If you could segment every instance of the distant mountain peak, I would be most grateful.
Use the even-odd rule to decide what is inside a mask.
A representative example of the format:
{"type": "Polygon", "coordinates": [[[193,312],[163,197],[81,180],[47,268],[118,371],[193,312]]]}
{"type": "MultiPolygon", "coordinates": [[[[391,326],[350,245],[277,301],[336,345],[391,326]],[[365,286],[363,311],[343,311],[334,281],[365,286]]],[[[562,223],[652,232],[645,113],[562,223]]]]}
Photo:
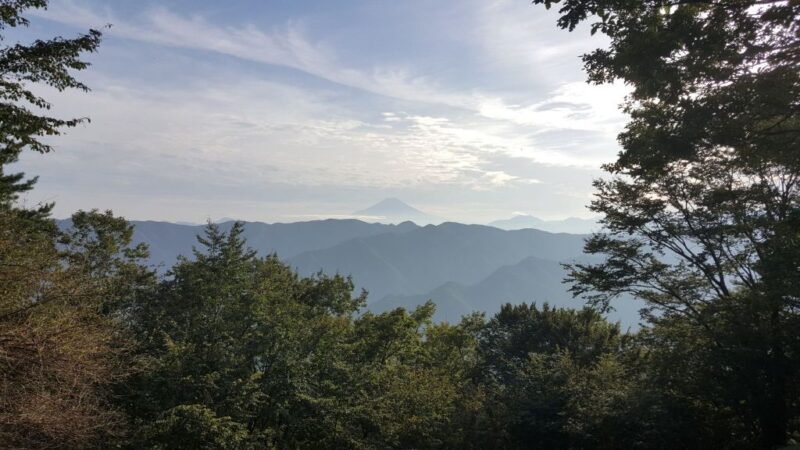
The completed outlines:
{"type": "Polygon", "coordinates": [[[230,217],[225,216],[214,221],[215,224],[222,224],[224,223],[237,221],[238,220],[230,217]]]}
{"type": "Polygon", "coordinates": [[[381,222],[399,223],[410,221],[419,224],[424,224],[437,223],[441,221],[437,218],[417,209],[397,198],[392,197],[384,199],[369,207],[361,210],[355,211],[352,215],[363,217],[368,220],[371,219],[381,222]]]}
{"type": "Polygon", "coordinates": [[[376,215],[388,213],[395,214],[406,214],[410,213],[415,214],[424,214],[423,212],[411,206],[399,199],[393,197],[384,199],[377,203],[367,208],[355,212],[354,214],[361,215],[376,215]]]}

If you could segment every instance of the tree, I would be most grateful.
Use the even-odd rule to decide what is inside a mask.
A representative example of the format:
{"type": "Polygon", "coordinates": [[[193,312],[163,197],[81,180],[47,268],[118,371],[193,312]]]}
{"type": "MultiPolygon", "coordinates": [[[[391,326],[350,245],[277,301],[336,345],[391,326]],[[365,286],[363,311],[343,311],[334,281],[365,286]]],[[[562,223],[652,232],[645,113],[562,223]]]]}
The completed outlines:
{"type": "MultiPolygon", "coordinates": [[[[44,84],[61,91],[68,89],[88,91],[88,87],[73,76],[70,70],[82,70],[88,67],[88,63],[80,59],[81,53],[97,51],[102,35],[98,30],[91,30],[86,34],[70,39],[58,37],[47,40],[38,40],[28,45],[18,43],[0,47],[0,206],[8,209],[21,193],[31,190],[37,178],[25,180],[23,173],[5,173],[4,168],[17,160],[22,151],[26,149],[41,153],[51,152],[52,147],[41,137],[59,135],[64,128],[74,127],[89,119],[85,118],[63,119],[41,114],[35,110],[49,110],[51,105],[48,101],[31,90],[32,84],[44,84]]],[[[28,25],[30,21],[22,15],[28,9],[46,8],[48,0],[5,0],[0,5],[0,30],[28,25]]],[[[52,206],[44,205],[28,213],[44,217],[52,206]]]]}
{"type": "MultiPolygon", "coordinates": [[[[566,0],[560,8],[559,26],[573,30],[584,20],[592,20],[591,30],[609,36],[610,46],[583,56],[590,82],[603,83],[621,79],[633,89],[624,106],[632,119],[619,139],[623,149],[615,163],[604,166],[611,178],[595,181],[597,193],[590,209],[603,215],[604,231],[588,240],[585,251],[606,256],[605,263],[572,266],[573,291],[604,308],[621,293],[631,293],[649,302],[648,319],[662,330],[672,326],[694,326],[692,336],[716,347],[705,362],[716,376],[733,366],[744,368],[713,401],[723,403],[756,431],[733,435],[733,445],[777,446],[787,442],[791,422],[798,413],[798,345],[797,328],[800,309],[800,187],[800,5],[795,1],[671,1],[566,0]],[[741,399],[742,388],[753,400],[741,399]]],[[[533,0],[549,7],[559,1],[533,0]]],[[[696,397],[712,393],[694,390],[696,397]]]]}
{"type": "Polygon", "coordinates": [[[131,445],[136,448],[193,448],[204,435],[210,439],[203,444],[208,448],[222,448],[213,443],[225,436],[238,436],[235,448],[297,447],[309,442],[324,442],[329,436],[323,414],[326,410],[325,397],[334,395],[345,383],[328,379],[342,374],[340,347],[350,325],[350,317],[363,301],[362,297],[352,297],[352,282],[341,277],[320,277],[301,278],[274,256],[259,259],[242,238],[243,225],[237,222],[227,234],[214,224],[209,224],[192,259],[181,258],[151,297],[142,298],[132,310],[132,320],[139,343],[138,353],[151,361],[150,369],[133,378],[126,394],[130,414],[138,425],[131,445]],[[181,439],[206,426],[211,427],[189,440],[181,439]]]}
{"type": "Polygon", "coordinates": [[[104,439],[121,437],[126,426],[126,417],[114,404],[112,392],[114,385],[125,380],[131,369],[131,360],[126,356],[129,344],[119,319],[120,305],[147,287],[152,275],[137,263],[141,253],[130,248],[130,236],[123,232],[107,236],[112,227],[129,227],[123,220],[94,212],[77,214],[72,218],[76,228],[71,234],[85,236],[81,242],[73,241],[67,249],[56,246],[60,233],[44,231],[31,225],[32,219],[13,211],[0,211],[0,441],[12,448],[85,448],[98,445],[104,439]],[[76,261],[114,261],[127,270],[115,272],[95,264],[80,264],[76,261]],[[97,236],[102,236],[103,245],[98,245],[97,236]]]}
{"type": "Polygon", "coordinates": [[[598,313],[588,308],[580,311],[551,308],[546,304],[541,308],[524,304],[513,306],[507,303],[478,334],[480,361],[476,368],[478,382],[485,388],[487,400],[481,413],[482,441],[474,442],[475,447],[530,448],[532,442],[544,448],[621,448],[630,447],[621,418],[627,417],[625,402],[630,388],[622,358],[625,339],[617,324],[610,324],[598,313]]]}
{"type": "Polygon", "coordinates": [[[123,395],[136,428],[129,446],[136,448],[440,448],[460,439],[452,434],[464,424],[456,423],[457,407],[468,404],[460,388],[468,387],[468,375],[476,361],[474,331],[478,325],[436,325],[430,320],[435,310],[431,302],[412,311],[399,309],[381,314],[359,313],[367,294],[353,295],[353,282],[340,276],[300,277],[274,255],[262,259],[245,246],[242,224],[235,224],[227,233],[210,223],[192,259],[182,258],[150,297],[142,296],[129,311],[139,346],[137,351],[150,367],[132,378],[123,395]]]}
{"type": "MultiPolygon", "coordinates": [[[[112,386],[127,376],[130,361],[124,358],[127,342],[119,325],[118,304],[127,296],[139,290],[149,277],[148,272],[137,264],[145,249],[130,247],[130,231],[125,222],[108,214],[80,213],[73,217],[75,227],[72,233],[63,234],[49,216],[52,205],[41,205],[30,210],[18,205],[19,195],[33,188],[36,178],[25,180],[24,173],[6,173],[7,166],[17,160],[23,150],[45,153],[53,150],[44,137],[53,136],[88,119],[62,119],[40,113],[50,108],[49,101],[34,93],[34,85],[45,85],[60,91],[67,89],[89,90],[71,74],[89,66],[80,58],[83,53],[96,51],[102,33],[92,30],[72,39],[58,37],[26,44],[3,45],[0,49],[0,439],[4,446],[16,448],[84,448],[100,445],[101,440],[122,435],[126,418],[112,403],[112,386]]],[[[0,1],[0,31],[29,24],[23,14],[30,8],[46,8],[46,0],[0,1]]]]}

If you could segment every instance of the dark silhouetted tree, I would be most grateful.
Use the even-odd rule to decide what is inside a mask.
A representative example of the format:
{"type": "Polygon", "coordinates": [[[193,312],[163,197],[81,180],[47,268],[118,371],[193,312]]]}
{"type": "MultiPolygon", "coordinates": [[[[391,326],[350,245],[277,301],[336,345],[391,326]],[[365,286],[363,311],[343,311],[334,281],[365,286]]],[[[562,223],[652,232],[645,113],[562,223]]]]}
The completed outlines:
{"type": "MultiPolygon", "coordinates": [[[[699,1],[534,0],[535,4],[560,5],[559,26],[573,30],[583,21],[590,22],[591,31],[607,35],[610,45],[583,56],[590,82],[603,83],[620,80],[632,88],[624,107],[632,119],[618,138],[623,148],[616,162],[604,166],[610,177],[596,182],[597,195],[590,208],[603,215],[604,230],[587,241],[586,252],[606,256],[605,263],[573,266],[574,293],[586,295],[595,305],[605,306],[619,294],[630,293],[649,302],[648,319],[659,328],[694,326],[689,336],[716,347],[699,365],[707,377],[728,383],[724,389],[702,390],[687,380],[685,396],[692,392],[698,403],[717,404],[721,415],[732,411],[751,428],[729,436],[733,445],[778,446],[788,441],[790,425],[798,412],[798,338],[800,281],[800,75],[800,5],[795,1],[699,1]],[[725,374],[736,366],[736,375],[725,374]]],[[[682,334],[665,332],[673,338],[682,334]]]]}

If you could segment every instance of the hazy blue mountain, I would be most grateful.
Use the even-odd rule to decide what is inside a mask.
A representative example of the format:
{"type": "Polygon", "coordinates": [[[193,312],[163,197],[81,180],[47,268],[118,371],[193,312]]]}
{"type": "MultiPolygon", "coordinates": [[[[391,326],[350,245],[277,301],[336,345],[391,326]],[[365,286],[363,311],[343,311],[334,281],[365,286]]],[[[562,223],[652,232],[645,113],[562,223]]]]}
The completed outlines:
{"type": "Polygon", "coordinates": [[[567,219],[550,221],[541,219],[530,215],[518,215],[508,219],[495,221],[488,224],[491,226],[507,230],[516,230],[528,228],[540,229],[545,231],[566,233],[587,234],[597,230],[599,225],[595,220],[576,218],[572,217],[567,219]]]}
{"type": "Polygon", "coordinates": [[[396,198],[389,198],[382,201],[365,209],[353,212],[353,215],[369,222],[373,221],[383,223],[401,223],[407,221],[411,221],[420,225],[435,224],[443,221],[436,217],[423,212],[415,208],[396,198]]]}
{"type": "MultiPolygon", "coordinates": [[[[281,223],[269,224],[257,222],[246,222],[244,235],[250,247],[256,250],[263,256],[274,252],[284,259],[312,250],[323,249],[354,238],[370,236],[385,233],[402,233],[419,227],[409,221],[396,225],[389,225],[352,220],[339,220],[330,219],[324,220],[290,223],[281,223]]],[[[196,236],[203,233],[204,225],[183,225],[165,222],[147,221],[130,221],[135,227],[133,239],[135,243],[145,242],[150,248],[151,256],[149,261],[150,265],[162,265],[167,268],[171,267],[177,259],[178,255],[191,255],[192,247],[197,243],[196,236]]],[[[225,230],[230,229],[234,222],[230,221],[219,224],[225,230]]],[[[63,220],[58,223],[62,227],[69,227],[70,220],[63,220]]]]}
{"type": "MultiPolygon", "coordinates": [[[[557,262],[529,256],[516,264],[501,267],[485,278],[474,284],[467,285],[451,282],[446,283],[425,294],[419,295],[390,295],[370,304],[370,309],[375,312],[381,312],[400,307],[412,309],[430,299],[436,303],[437,309],[434,320],[456,322],[464,315],[474,311],[481,311],[492,314],[499,310],[501,305],[507,303],[535,302],[540,305],[546,302],[552,305],[561,307],[580,308],[584,305],[582,300],[573,298],[562,281],[566,275],[564,268],[557,262]]],[[[608,314],[612,320],[621,321],[624,327],[635,326],[639,317],[638,312],[643,303],[627,298],[614,304],[616,310],[608,314]]]]}
{"type": "Polygon", "coordinates": [[[352,274],[357,286],[365,288],[370,292],[370,297],[374,302],[390,294],[400,295],[423,294],[447,282],[468,284],[477,282],[504,265],[515,264],[530,256],[556,261],[567,261],[582,255],[583,235],[555,234],[533,229],[510,231],[479,225],[466,225],[448,222],[437,226],[430,225],[402,233],[384,234],[350,240],[327,249],[310,251],[289,259],[290,264],[298,269],[301,274],[310,274],[322,270],[328,273],[352,274]]]}
{"type": "MultiPolygon", "coordinates": [[[[351,220],[328,220],[273,224],[245,222],[245,235],[249,246],[263,255],[275,252],[303,275],[310,275],[321,270],[329,274],[339,273],[352,276],[356,286],[369,290],[369,309],[381,311],[400,306],[411,308],[432,298],[437,304],[436,320],[457,321],[461,316],[475,310],[493,313],[505,302],[548,302],[554,305],[580,307],[581,303],[571,298],[561,280],[565,277],[559,262],[585,260],[582,250],[584,235],[548,232],[536,229],[506,230],[488,226],[446,223],[421,227],[409,222],[392,225],[351,220]]],[[[134,243],[147,243],[151,252],[150,264],[162,266],[162,272],[173,265],[179,255],[190,255],[198,234],[202,234],[204,226],[148,221],[132,221],[135,226],[134,243]]],[[[635,324],[635,308],[626,303],[626,309],[611,317],[622,318],[625,325],[635,324]]],[[[219,223],[224,230],[230,229],[234,222],[219,223]]],[[[60,221],[60,226],[68,228],[70,221],[60,221]]]]}

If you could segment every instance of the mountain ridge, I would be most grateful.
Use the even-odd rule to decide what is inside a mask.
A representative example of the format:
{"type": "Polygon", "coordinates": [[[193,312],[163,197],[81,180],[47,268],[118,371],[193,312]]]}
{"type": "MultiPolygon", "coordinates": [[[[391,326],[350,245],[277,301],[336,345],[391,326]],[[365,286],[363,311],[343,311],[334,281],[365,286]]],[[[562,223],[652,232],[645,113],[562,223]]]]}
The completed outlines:
{"type": "MultiPolygon", "coordinates": [[[[535,229],[505,230],[486,225],[446,222],[436,225],[419,226],[408,221],[395,225],[366,222],[354,219],[327,219],[305,222],[283,223],[244,222],[244,236],[248,245],[262,256],[275,253],[301,275],[313,275],[319,272],[352,276],[356,290],[365,289],[369,292],[367,309],[384,310],[399,306],[411,308],[431,298],[437,303],[436,320],[456,321],[464,314],[474,310],[494,313],[505,302],[548,302],[553,305],[578,307],[561,281],[565,275],[559,263],[592,260],[582,253],[585,235],[551,232],[535,229]]],[[[149,263],[163,273],[175,263],[179,254],[191,258],[197,235],[202,235],[205,227],[154,221],[131,221],[135,228],[133,244],[147,243],[152,253],[149,263]]],[[[230,230],[234,222],[217,224],[223,231],[230,230]]],[[[71,221],[61,220],[58,225],[66,229],[71,221]]]]}
{"type": "MultiPolygon", "coordinates": [[[[249,246],[257,251],[262,256],[273,253],[284,259],[307,251],[325,248],[356,237],[385,233],[402,233],[419,227],[411,222],[392,224],[369,223],[354,219],[324,219],[311,221],[284,223],[244,222],[244,236],[249,246]]],[[[186,225],[169,222],[148,220],[140,221],[129,221],[134,227],[133,244],[145,243],[149,245],[151,254],[147,262],[151,266],[171,267],[177,260],[178,255],[190,256],[198,235],[202,236],[206,225],[186,225]]],[[[63,229],[68,228],[71,223],[70,219],[57,220],[58,226],[63,229]]],[[[227,231],[233,226],[234,221],[217,224],[222,230],[227,231]]]]}
{"type": "Polygon", "coordinates": [[[429,225],[400,234],[382,234],[344,242],[330,248],[302,253],[286,260],[302,274],[312,274],[321,270],[331,273],[344,273],[352,275],[358,287],[366,288],[372,295],[374,301],[388,294],[417,294],[424,293],[447,281],[467,283],[473,282],[487,275],[502,265],[516,263],[528,256],[537,256],[558,261],[566,260],[582,255],[583,239],[582,235],[556,234],[533,229],[508,231],[484,225],[468,225],[451,222],[446,222],[436,226],[429,225]],[[405,277],[392,277],[397,270],[405,277]]]}

